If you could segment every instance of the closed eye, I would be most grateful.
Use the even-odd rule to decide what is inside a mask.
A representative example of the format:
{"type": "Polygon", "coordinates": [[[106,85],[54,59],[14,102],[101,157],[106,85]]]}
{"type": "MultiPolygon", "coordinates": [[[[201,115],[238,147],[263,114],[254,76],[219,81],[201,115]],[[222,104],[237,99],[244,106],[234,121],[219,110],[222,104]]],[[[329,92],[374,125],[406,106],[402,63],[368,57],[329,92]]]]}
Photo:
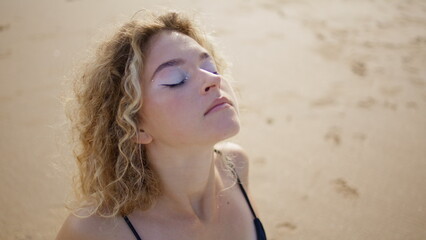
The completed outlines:
{"type": "Polygon", "coordinates": [[[168,69],[160,73],[161,75],[161,80],[159,81],[165,82],[158,85],[162,86],[172,88],[180,86],[184,84],[189,78],[189,74],[187,73],[182,69],[178,67],[179,68],[168,69]]]}
{"type": "Polygon", "coordinates": [[[178,83],[172,84],[161,84],[161,86],[164,86],[172,88],[177,87],[184,84],[186,82],[187,78],[184,78],[183,80],[178,83]]]}

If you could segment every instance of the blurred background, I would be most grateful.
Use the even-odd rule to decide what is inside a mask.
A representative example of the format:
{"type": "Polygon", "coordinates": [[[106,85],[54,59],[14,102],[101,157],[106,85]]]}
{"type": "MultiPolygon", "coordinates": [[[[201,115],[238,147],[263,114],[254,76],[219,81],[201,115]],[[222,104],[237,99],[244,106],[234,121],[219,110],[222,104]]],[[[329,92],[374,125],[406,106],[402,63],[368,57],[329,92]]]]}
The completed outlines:
{"type": "Polygon", "coordinates": [[[241,106],[242,131],[232,140],[246,148],[251,158],[250,178],[251,190],[269,239],[366,240],[426,240],[426,1],[394,0],[242,0],[228,1],[180,0],[176,1],[50,0],[0,0],[0,240],[53,239],[68,213],[63,204],[71,195],[71,178],[75,168],[68,133],[68,126],[61,100],[70,90],[69,82],[74,70],[87,55],[87,50],[140,9],[176,9],[192,13],[216,39],[217,45],[231,63],[241,106]]]}

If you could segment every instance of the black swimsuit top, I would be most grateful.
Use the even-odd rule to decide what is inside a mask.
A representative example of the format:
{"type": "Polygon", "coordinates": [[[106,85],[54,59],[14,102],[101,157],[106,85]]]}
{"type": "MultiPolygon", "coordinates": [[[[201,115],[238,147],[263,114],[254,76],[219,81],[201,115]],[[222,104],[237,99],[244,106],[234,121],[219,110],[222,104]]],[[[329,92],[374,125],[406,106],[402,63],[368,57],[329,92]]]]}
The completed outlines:
{"type": "MultiPolygon", "coordinates": [[[[257,217],[251,204],[248,197],[246,192],[238,176],[237,177],[237,181],[240,188],[242,192],[251,211],[254,218],[254,222],[257,238],[257,240],[267,240],[265,231],[261,222],[257,217]]],[[[124,216],[123,218],[135,236],[137,240],[142,240],[142,238],[141,238],[132,224],[130,220],[127,216],[124,216]]]]}

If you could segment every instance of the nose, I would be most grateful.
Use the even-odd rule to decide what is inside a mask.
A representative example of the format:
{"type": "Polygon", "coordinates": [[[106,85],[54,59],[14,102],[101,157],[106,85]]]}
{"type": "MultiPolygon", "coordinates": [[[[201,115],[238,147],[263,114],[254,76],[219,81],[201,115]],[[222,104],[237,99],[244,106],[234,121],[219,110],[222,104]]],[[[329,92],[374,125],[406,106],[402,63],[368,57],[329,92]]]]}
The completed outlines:
{"type": "Polygon", "coordinates": [[[206,94],[210,91],[215,88],[219,88],[217,90],[221,89],[220,88],[221,81],[221,77],[220,75],[208,72],[204,74],[204,81],[201,87],[201,94],[206,94]]]}

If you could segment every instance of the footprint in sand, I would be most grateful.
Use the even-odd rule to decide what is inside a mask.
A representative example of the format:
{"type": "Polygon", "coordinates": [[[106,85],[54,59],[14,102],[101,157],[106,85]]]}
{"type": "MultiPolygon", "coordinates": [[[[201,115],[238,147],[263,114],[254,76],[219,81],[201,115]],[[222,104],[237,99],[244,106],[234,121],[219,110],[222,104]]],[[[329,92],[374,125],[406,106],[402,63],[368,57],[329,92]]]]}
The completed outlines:
{"type": "Polygon", "coordinates": [[[409,79],[411,84],[415,87],[424,87],[426,85],[423,79],[422,79],[418,77],[413,77],[409,79]]]}
{"type": "Polygon", "coordinates": [[[368,98],[362,100],[357,103],[358,107],[368,109],[375,105],[376,104],[376,100],[372,97],[368,97],[368,98]]]}
{"type": "Polygon", "coordinates": [[[413,101],[408,101],[410,102],[406,102],[406,107],[409,109],[417,109],[418,108],[418,104],[417,103],[413,101]]]}
{"type": "Polygon", "coordinates": [[[277,224],[276,227],[276,228],[281,229],[286,229],[292,231],[296,230],[297,228],[297,227],[294,223],[288,222],[281,222],[277,224]]]}
{"type": "Polygon", "coordinates": [[[317,32],[316,31],[315,36],[318,40],[323,41],[325,40],[325,36],[321,33],[317,32]]]}
{"type": "Polygon", "coordinates": [[[266,119],[266,123],[269,125],[273,125],[274,123],[274,119],[270,117],[266,119]]]}
{"type": "Polygon", "coordinates": [[[2,32],[9,29],[10,28],[10,24],[0,24],[0,32],[2,32]]]}
{"type": "Polygon", "coordinates": [[[353,61],[350,66],[353,73],[357,75],[362,77],[366,76],[367,72],[367,67],[365,63],[361,61],[353,61]]]}
{"type": "Polygon", "coordinates": [[[355,187],[349,186],[345,180],[341,178],[337,178],[331,182],[334,186],[335,191],[340,195],[346,198],[353,198],[351,199],[357,198],[359,197],[359,193],[357,189],[355,187]]]}
{"type": "Polygon", "coordinates": [[[411,45],[418,46],[425,46],[426,44],[426,36],[416,36],[413,40],[412,38],[411,45]]]}
{"type": "Polygon", "coordinates": [[[328,130],[329,131],[325,134],[324,138],[326,141],[330,141],[335,145],[340,145],[341,143],[341,136],[340,129],[335,127],[333,127],[328,130]]]}
{"type": "Polygon", "coordinates": [[[397,104],[393,102],[385,101],[384,103],[383,101],[383,106],[388,109],[395,111],[397,110],[398,106],[397,104]]]}
{"type": "Polygon", "coordinates": [[[10,49],[5,51],[0,51],[0,59],[5,59],[12,55],[12,51],[10,49]]]}

